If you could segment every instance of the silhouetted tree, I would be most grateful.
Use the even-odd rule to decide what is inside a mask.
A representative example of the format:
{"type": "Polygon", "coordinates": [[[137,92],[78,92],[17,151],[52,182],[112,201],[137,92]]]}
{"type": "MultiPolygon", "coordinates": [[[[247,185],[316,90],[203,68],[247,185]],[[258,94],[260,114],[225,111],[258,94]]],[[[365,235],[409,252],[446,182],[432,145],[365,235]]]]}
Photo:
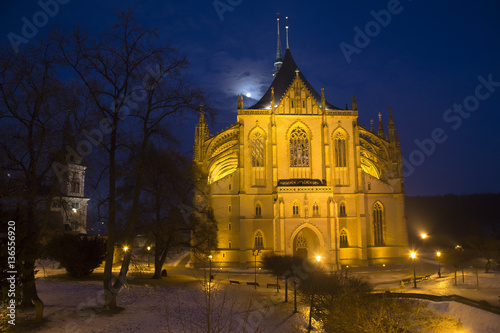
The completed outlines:
{"type": "Polygon", "coordinates": [[[117,210],[116,190],[119,171],[119,149],[126,146],[135,157],[133,172],[135,176],[131,199],[131,208],[127,218],[124,233],[126,241],[131,243],[136,231],[136,227],[140,211],[140,200],[148,149],[153,138],[160,140],[170,135],[166,124],[172,116],[188,109],[197,109],[201,99],[200,92],[192,88],[190,82],[184,77],[183,73],[188,61],[170,46],[159,43],[157,31],[141,25],[136,22],[131,11],[122,11],[118,16],[118,23],[104,30],[98,38],[92,38],[80,28],[76,28],[71,35],[57,34],[54,37],[59,47],[61,62],[71,68],[87,88],[96,109],[102,118],[99,125],[105,130],[106,138],[95,140],[107,155],[107,164],[105,168],[108,181],[108,192],[107,199],[108,215],[107,222],[108,242],[103,284],[105,292],[105,308],[116,308],[116,297],[126,278],[131,257],[131,250],[125,253],[119,275],[114,281],[111,273],[114,248],[116,237],[116,218],[117,210]]]}
{"type": "Polygon", "coordinates": [[[14,54],[13,50],[6,48],[0,49],[0,160],[3,172],[0,176],[4,185],[2,199],[4,206],[11,211],[15,211],[17,246],[16,258],[18,265],[19,277],[22,287],[22,305],[27,306],[37,305],[37,320],[42,321],[43,304],[38,296],[35,283],[35,262],[40,254],[40,242],[50,211],[50,195],[54,194],[51,189],[57,189],[57,182],[53,181],[51,163],[60,148],[62,123],[68,116],[69,111],[78,107],[71,90],[61,83],[58,77],[53,44],[42,38],[29,44],[18,54],[14,54]]]}

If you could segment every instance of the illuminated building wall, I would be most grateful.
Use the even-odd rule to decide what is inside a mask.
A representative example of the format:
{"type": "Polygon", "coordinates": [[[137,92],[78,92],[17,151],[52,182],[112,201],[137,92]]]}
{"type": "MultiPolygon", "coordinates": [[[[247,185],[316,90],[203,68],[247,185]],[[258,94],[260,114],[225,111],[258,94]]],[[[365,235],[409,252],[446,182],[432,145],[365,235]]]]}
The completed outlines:
{"type": "Polygon", "coordinates": [[[252,249],[311,258],[321,255],[324,262],[335,270],[344,265],[362,265],[393,262],[407,256],[408,242],[404,209],[404,195],[400,144],[390,108],[387,130],[383,126],[380,113],[377,131],[357,124],[358,112],[354,95],[350,109],[341,109],[327,102],[307,81],[296,64],[288,47],[272,84],[259,102],[248,108],[243,108],[243,95],[238,96],[236,124],[214,135],[209,135],[203,111],[196,129],[193,159],[210,185],[210,204],[218,225],[218,248],[213,257],[216,265],[245,267],[253,265],[252,249]]]}

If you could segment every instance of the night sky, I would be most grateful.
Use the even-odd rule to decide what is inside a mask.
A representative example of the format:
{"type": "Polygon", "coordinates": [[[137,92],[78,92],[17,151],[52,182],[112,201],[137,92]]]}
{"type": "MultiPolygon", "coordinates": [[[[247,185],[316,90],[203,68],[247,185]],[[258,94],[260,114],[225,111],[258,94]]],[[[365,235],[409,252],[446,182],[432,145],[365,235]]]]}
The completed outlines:
{"type": "MultiPolygon", "coordinates": [[[[214,133],[236,122],[236,94],[252,94],[245,98],[245,107],[251,106],[261,97],[272,81],[273,65],[276,53],[276,13],[280,12],[282,44],[285,48],[285,16],[289,17],[291,51],[298,66],[318,92],[324,86],[327,102],[340,107],[351,106],[351,94],[357,97],[360,124],[369,127],[371,117],[376,121],[380,112],[387,127],[388,106],[392,107],[394,121],[399,130],[405,163],[405,190],[408,195],[460,194],[486,192],[500,192],[500,177],[495,170],[500,164],[500,140],[497,130],[500,118],[500,4],[496,1],[437,1],[410,0],[394,1],[273,1],[228,0],[211,1],[98,1],[58,0],[64,2],[30,40],[34,40],[58,25],[69,28],[77,22],[93,31],[99,32],[115,20],[114,13],[121,8],[135,7],[137,20],[158,29],[163,41],[170,43],[188,57],[191,63],[189,74],[194,83],[205,90],[218,114],[210,130],[214,133]],[[354,51],[346,58],[341,45],[354,51]],[[368,39],[359,37],[359,31],[366,33],[368,39]],[[375,23],[377,14],[382,23],[375,23]],[[390,19],[381,13],[390,13],[390,19]]],[[[36,1],[4,1],[0,6],[0,33],[3,43],[9,44],[8,33],[22,34],[23,16],[31,22],[42,8],[36,1]]],[[[195,116],[187,116],[184,125],[184,151],[192,150],[195,116]]]]}

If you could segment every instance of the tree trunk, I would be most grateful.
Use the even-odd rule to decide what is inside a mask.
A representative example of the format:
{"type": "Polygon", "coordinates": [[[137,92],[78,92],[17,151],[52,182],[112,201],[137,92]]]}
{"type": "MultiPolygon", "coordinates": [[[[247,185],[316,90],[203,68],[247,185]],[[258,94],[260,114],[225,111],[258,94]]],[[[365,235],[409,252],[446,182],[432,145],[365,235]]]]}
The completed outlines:
{"type": "Polygon", "coordinates": [[[166,259],[167,252],[164,248],[163,250],[160,249],[155,251],[155,272],[153,277],[151,278],[156,279],[161,279],[161,273],[165,259],[166,259]]]}
{"type": "MultiPolygon", "coordinates": [[[[161,273],[162,265],[160,265],[160,249],[157,247],[155,247],[154,270],[154,274],[152,278],[155,279],[161,279],[161,273]]],[[[156,244],[158,244],[157,242],[156,244]]]]}
{"type": "Polygon", "coordinates": [[[116,309],[116,294],[112,286],[112,270],[116,230],[115,232],[116,206],[116,162],[115,158],[116,152],[116,142],[117,130],[116,126],[117,122],[117,118],[115,115],[114,123],[111,134],[109,156],[110,160],[109,163],[110,167],[109,172],[109,182],[108,186],[109,192],[108,228],[107,241],[107,248],[105,265],[103,283],[105,297],[104,304],[105,309],[116,309]]]}

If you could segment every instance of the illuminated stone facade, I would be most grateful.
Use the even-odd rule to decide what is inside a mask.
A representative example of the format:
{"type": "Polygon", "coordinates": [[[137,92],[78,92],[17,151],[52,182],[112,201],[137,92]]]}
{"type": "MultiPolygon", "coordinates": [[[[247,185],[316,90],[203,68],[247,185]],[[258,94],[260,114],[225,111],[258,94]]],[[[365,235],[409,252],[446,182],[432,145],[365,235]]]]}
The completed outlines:
{"type": "Polygon", "coordinates": [[[212,254],[216,265],[246,267],[253,265],[252,249],[258,248],[265,252],[313,258],[320,254],[330,268],[337,269],[344,265],[362,265],[395,262],[407,256],[408,242],[404,209],[404,196],[401,153],[398,136],[389,109],[389,124],[386,132],[383,127],[380,113],[377,133],[373,128],[367,129],[357,123],[358,112],[354,95],[351,109],[340,109],[325,101],[324,94],[318,94],[307,81],[296,65],[288,47],[284,58],[278,65],[273,83],[259,102],[250,108],[243,108],[243,96],[238,96],[236,124],[214,135],[209,135],[203,112],[196,128],[194,151],[194,161],[210,185],[210,205],[218,225],[218,249],[212,254]]]}

